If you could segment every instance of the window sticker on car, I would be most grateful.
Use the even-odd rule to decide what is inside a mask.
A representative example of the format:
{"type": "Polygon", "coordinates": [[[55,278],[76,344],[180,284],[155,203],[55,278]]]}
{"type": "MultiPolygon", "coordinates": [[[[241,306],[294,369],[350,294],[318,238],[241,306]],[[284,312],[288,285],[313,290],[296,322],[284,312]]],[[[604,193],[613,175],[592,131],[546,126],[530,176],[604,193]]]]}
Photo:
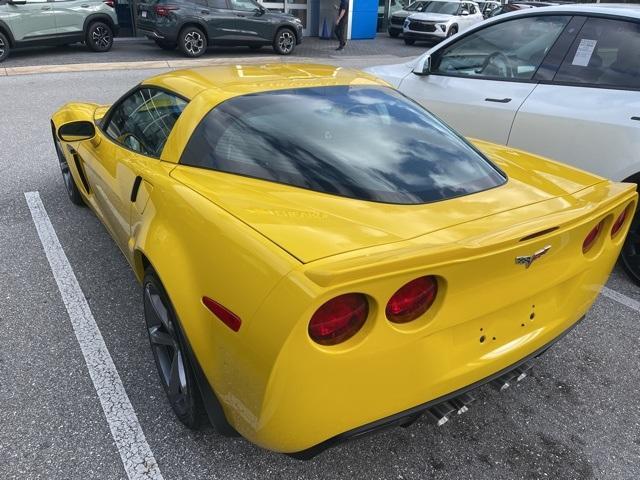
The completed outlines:
{"type": "Polygon", "coordinates": [[[590,39],[582,39],[578,47],[572,62],[572,65],[581,66],[587,67],[589,63],[594,50],[598,41],[590,39]]]}
{"type": "Polygon", "coordinates": [[[146,11],[142,11],[141,14],[142,17],[145,18],[147,17],[147,13],[146,11]]]}

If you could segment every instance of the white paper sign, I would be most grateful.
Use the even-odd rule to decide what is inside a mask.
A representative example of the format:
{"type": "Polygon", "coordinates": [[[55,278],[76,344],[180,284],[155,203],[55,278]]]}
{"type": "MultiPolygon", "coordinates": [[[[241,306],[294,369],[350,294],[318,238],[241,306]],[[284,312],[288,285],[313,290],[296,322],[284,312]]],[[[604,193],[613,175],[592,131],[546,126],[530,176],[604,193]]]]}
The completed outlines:
{"type": "Polygon", "coordinates": [[[581,66],[588,66],[592,55],[597,43],[597,40],[586,39],[582,39],[578,47],[572,62],[572,65],[581,66]]]}

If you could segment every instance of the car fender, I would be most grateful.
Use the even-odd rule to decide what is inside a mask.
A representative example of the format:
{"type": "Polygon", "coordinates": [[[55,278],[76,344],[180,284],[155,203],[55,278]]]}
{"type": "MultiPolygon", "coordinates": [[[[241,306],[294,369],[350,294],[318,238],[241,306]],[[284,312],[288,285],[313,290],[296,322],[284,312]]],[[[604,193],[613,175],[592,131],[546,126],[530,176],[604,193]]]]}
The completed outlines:
{"type": "Polygon", "coordinates": [[[85,18],[83,25],[83,32],[86,32],[89,25],[95,21],[99,21],[107,23],[114,31],[118,28],[117,25],[109,15],[105,13],[92,13],[85,18]]]}

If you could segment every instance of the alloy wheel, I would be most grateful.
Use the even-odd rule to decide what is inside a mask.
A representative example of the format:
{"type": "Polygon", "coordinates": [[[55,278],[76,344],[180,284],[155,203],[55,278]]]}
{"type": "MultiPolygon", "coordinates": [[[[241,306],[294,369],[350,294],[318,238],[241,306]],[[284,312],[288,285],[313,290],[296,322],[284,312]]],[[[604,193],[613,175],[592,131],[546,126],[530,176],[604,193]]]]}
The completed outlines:
{"type": "Polygon", "coordinates": [[[185,364],[185,355],[182,350],[170,308],[165,303],[156,286],[151,283],[146,283],[144,291],[144,298],[147,326],[149,337],[160,375],[171,404],[180,415],[185,413],[189,407],[189,389],[185,364]]]}
{"type": "Polygon", "coordinates": [[[191,55],[197,56],[201,52],[204,47],[204,40],[202,36],[199,32],[191,31],[185,35],[184,40],[184,45],[187,52],[191,55]]]}
{"type": "Polygon", "coordinates": [[[92,33],[92,40],[94,44],[99,48],[104,49],[108,48],[111,42],[111,35],[107,28],[103,26],[96,27],[92,33]]]}
{"type": "Polygon", "coordinates": [[[281,52],[285,54],[289,53],[293,50],[295,42],[295,38],[291,32],[285,29],[280,35],[278,39],[278,45],[281,52]]]}
{"type": "Polygon", "coordinates": [[[1,36],[0,38],[0,58],[2,58],[4,56],[6,48],[6,45],[3,38],[1,36]]]}

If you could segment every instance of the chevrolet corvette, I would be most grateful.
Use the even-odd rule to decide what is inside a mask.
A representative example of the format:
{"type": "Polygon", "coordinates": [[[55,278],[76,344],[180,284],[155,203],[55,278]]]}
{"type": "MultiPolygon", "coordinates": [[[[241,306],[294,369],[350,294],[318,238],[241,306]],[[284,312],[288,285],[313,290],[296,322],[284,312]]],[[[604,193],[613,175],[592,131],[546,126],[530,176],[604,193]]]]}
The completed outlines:
{"type": "Polygon", "coordinates": [[[264,448],[305,458],[341,440],[393,425],[407,425],[424,414],[442,424],[452,412],[466,410],[472,389],[489,382],[504,387],[523,376],[533,361],[581,320],[596,298],[618,256],[638,201],[634,184],[618,183],[511,148],[463,138],[423,108],[375,77],[356,70],[317,65],[231,66],[165,72],[140,83],[110,106],[69,102],[51,117],[53,139],[66,189],[73,204],[90,206],[120,248],[141,284],[145,322],[159,377],[177,417],[191,429],[211,423],[223,434],[240,435],[264,448]]]}

